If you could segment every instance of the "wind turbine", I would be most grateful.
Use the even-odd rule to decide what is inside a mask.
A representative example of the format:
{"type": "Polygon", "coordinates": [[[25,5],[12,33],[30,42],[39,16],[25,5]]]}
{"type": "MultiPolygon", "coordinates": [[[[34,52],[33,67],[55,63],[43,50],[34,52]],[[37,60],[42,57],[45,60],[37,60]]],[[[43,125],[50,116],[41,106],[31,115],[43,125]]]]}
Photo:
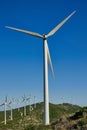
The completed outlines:
{"type": "Polygon", "coordinates": [[[34,108],[36,108],[36,96],[34,96],[34,108]]]}
{"type": "Polygon", "coordinates": [[[17,106],[16,106],[18,110],[19,112],[20,110],[20,103],[21,103],[20,99],[16,99],[15,101],[17,106]]]}
{"type": "Polygon", "coordinates": [[[30,98],[26,98],[25,94],[23,97],[23,101],[25,105],[24,106],[24,116],[26,116],[26,104],[29,99],[30,98]]]}
{"type": "Polygon", "coordinates": [[[10,112],[10,117],[12,121],[13,119],[13,107],[14,99],[10,99],[10,102],[8,104],[10,108],[11,114],[10,112]]]}
{"type": "Polygon", "coordinates": [[[29,101],[29,111],[31,112],[32,107],[31,104],[32,99],[31,98],[31,93],[28,99],[29,101]]]}
{"type": "Polygon", "coordinates": [[[47,34],[43,35],[42,35],[38,33],[28,31],[12,27],[6,26],[6,28],[7,28],[18,31],[23,33],[37,37],[43,39],[43,48],[44,62],[44,66],[43,64],[44,68],[44,123],[45,125],[49,125],[49,100],[48,85],[48,62],[49,62],[53,77],[54,77],[54,74],[52,64],[49,50],[47,42],[47,38],[53,35],[56,31],[60,29],[60,28],[71,16],[75,14],[76,11],[73,12],[59,24],[47,34]]]}
{"type": "Polygon", "coordinates": [[[4,106],[4,123],[6,126],[6,109],[7,111],[6,106],[8,106],[7,103],[7,95],[5,98],[5,102],[2,104],[0,106],[4,106]]]}

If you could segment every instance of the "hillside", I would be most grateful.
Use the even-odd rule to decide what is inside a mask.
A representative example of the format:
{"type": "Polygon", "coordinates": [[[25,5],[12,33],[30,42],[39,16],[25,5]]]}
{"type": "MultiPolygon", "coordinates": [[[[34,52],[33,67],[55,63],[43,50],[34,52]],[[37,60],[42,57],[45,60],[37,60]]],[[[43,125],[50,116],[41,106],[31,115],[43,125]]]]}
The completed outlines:
{"type": "Polygon", "coordinates": [[[68,117],[63,116],[59,119],[52,123],[51,126],[53,130],[87,130],[87,107],[85,107],[81,108],[77,113],[76,111],[73,115],[67,116],[68,117]]]}
{"type": "MultiPolygon", "coordinates": [[[[37,102],[36,107],[35,109],[33,104],[32,106],[33,110],[31,111],[29,111],[30,106],[27,106],[27,115],[25,116],[23,116],[23,108],[20,108],[19,112],[18,109],[13,110],[13,119],[11,122],[9,115],[10,117],[10,111],[7,111],[7,123],[8,124],[4,125],[4,112],[0,112],[0,130],[56,130],[60,125],[60,129],[63,125],[64,124],[65,126],[64,119],[66,123],[67,122],[68,125],[71,121],[75,120],[77,121],[75,118],[74,120],[75,116],[76,112],[78,112],[82,110],[84,111],[85,110],[80,107],[75,105],[74,105],[66,103],[62,104],[54,105],[56,104],[50,104],[50,122],[51,122],[50,126],[43,126],[43,103],[38,103],[37,102]],[[63,124],[62,122],[63,120],[63,124]]],[[[61,128],[60,130],[62,130],[61,128]]]]}

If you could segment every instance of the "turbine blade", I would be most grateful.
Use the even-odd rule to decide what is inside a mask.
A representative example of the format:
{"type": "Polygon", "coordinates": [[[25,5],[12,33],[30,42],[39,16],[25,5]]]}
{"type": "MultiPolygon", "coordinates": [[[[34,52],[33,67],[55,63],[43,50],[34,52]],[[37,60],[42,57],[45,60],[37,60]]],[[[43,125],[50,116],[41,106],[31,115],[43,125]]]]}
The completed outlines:
{"type": "Polygon", "coordinates": [[[66,18],[59,24],[51,31],[45,36],[48,37],[52,35],[65,23],[71,16],[75,14],[76,11],[73,12],[66,18]]]}
{"type": "Polygon", "coordinates": [[[0,105],[1,106],[6,105],[4,103],[0,105]]]}
{"type": "Polygon", "coordinates": [[[12,104],[12,102],[9,102],[8,105],[12,104]]]}
{"type": "Polygon", "coordinates": [[[26,30],[24,30],[12,27],[6,26],[4,27],[17,31],[30,35],[35,36],[39,38],[43,38],[43,36],[37,33],[28,31],[26,30]]]}
{"type": "Polygon", "coordinates": [[[52,75],[54,79],[54,73],[52,63],[49,50],[48,45],[47,46],[47,52],[48,60],[52,74],[52,75]]]}

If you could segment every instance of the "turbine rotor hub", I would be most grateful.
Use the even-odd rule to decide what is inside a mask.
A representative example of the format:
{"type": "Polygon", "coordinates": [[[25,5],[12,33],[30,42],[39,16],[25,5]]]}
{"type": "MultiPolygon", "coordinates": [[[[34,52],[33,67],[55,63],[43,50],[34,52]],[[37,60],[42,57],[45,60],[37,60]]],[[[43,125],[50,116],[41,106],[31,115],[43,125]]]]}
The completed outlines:
{"type": "Polygon", "coordinates": [[[43,36],[44,41],[45,40],[47,39],[46,34],[43,35],[43,36]]]}

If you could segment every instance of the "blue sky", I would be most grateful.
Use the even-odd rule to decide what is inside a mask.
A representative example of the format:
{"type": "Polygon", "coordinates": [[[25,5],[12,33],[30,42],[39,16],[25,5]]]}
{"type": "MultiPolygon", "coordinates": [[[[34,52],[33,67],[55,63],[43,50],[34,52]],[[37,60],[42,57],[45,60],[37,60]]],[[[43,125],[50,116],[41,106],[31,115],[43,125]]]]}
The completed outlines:
{"type": "Polygon", "coordinates": [[[54,103],[69,102],[80,105],[87,105],[87,100],[86,102],[87,94],[87,1],[85,0],[82,1],[80,0],[36,0],[38,1],[32,0],[8,0],[8,1],[4,0],[0,2],[0,98],[2,99],[7,95],[10,97],[21,97],[24,93],[28,96],[29,94],[36,95],[39,102],[43,94],[43,47],[42,40],[34,37],[30,36],[11,30],[5,28],[4,26],[8,25],[11,26],[40,33],[41,34],[46,34],[71,13],[75,10],[77,11],[75,15],[71,17],[71,19],[60,28],[57,33],[48,39],[48,43],[52,60],[55,75],[55,79],[53,81],[50,70],[49,68],[49,90],[50,96],[54,98],[52,99],[54,103]],[[62,98],[63,96],[63,102],[61,98],[62,98]]]}

